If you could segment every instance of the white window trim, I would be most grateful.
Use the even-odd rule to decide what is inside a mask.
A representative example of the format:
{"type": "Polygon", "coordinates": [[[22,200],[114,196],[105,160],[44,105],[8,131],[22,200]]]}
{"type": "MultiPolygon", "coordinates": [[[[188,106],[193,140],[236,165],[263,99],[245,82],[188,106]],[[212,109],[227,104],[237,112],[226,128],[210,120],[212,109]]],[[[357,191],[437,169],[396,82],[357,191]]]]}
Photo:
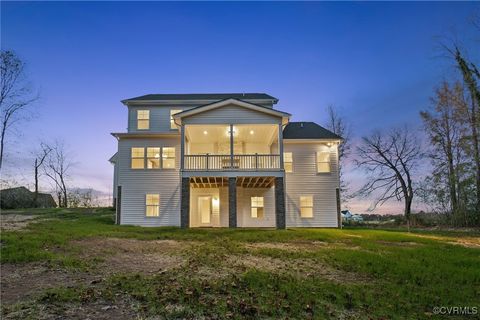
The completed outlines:
{"type": "Polygon", "coordinates": [[[144,169],[149,170],[158,170],[162,169],[162,159],[161,155],[162,151],[162,147],[156,146],[148,146],[150,147],[146,147],[144,152],[145,156],[145,161],[146,165],[145,165],[144,169]],[[159,150],[159,167],[157,168],[148,168],[148,160],[151,159],[155,159],[155,157],[149,157],[148,154],[148,149],[151,148],[158,148],[159,150]]]}
{"type": "Polygon", "coordinates": [[[173,117],[174,114],[182,112],[184,110],[178,109],[170,109],[170,130],[178,130],[178,128],[177,128],[174,120],[173,117]],[[172,115],[172,111],[178,111],[173,114],[172,115]]]}
{"type": "Polygon", "coordinates": [[[149,193],[145,194],[145,209],[144,214],[146,218],[159,218],[160,216],[160,204],[161,200],[160,198],[160,194],[156,193],[149,193]],[[147,199],[148,195],[158,195],[158,204],[156,205],[148,205],[147,203],[147,199]],[[147,211],[148,207],[152,207],[154,206],[158,207],[158,214],[154,216],[151,216],[147,215],[147,211]]]}
{"type": "Polygon", "coordinates": [[[142,131],[150,130],[150,110],[148,109],[140,109],[136,110],[136,126],[137,130],[142,131]],[[148,120],[148,128],[139,128],[139,120],[148,120]],[[139,112],[142,111],[148,111],[148,119],[139,119],[139,112]]]}
{"type": "Polygon", "coordinates": [[[145,162],[146,156],[146,152],[145,147],[132,147],[130,149],[130,170],[145,170],[146,168],[146,160],[145,162]],[[132,150],[135,149],[141,149],[143,148],[143,167],[141,168],[133,168],[132,165],[133,159],[142,159],[139,157],[133,157],[132,154],[132,150]]]}
{"type": "Polygon", "coordinates": [[[301,220],[302,219],[313,219],[314,217],[314,197],[312,194],[309,194],[305,195],[300,195],[299,200],[299,204],[300,212],[299,212],[301,220]],[[303,197],[311,197],[312,199],[312,206],[302,206],[301,199],[303,197]],[[302,216],[302,208],[311,208],[312,210],[312,216],[310,217],[306,217],[302,216]]]}
{"type": "Polygon", "coordinates": [[[162,146],[161,149],[161,169],[164,170],[175,170],[177,167],[177,163],[176,165],[177,159],[177,148],[173,146],[162,146]],[[174,158],[174,163],[173,167],[167,168],[168,167],[164,167],[164,158],[163,156],[164,148],[173,148],[174,150],[174,155],[173,160],[174,158]]]}
{"type": "Polygon", "coordinates": [[[284,152],[284,169],[285,167],[285,163],[291,163],[291,171],[286,171],[285,169],[285,173],[293,173],[294,171],[294,167],[293,152],[284,152]],[[291,153],[292,157],[291,158],[291,162],[286,162],[285,159],[285,154],[287,153],[291,153]]]}
{"type": "Polygon", "coordinates": [[[329,174],[332,172],[331,163],[331,156],[330,151],[318,151],[315,153],[316,163],[316,173],[319,174],[329,174]],[[327,163],[329,168],[329,171],[319,171],[319,163],[327,163]],[[319,153],[327,153],[328,155],[328,161],[319,161],[319,153]]]}
{"type": "Polygon", "coordinates": [[[250,199],[250,218],[254,219],[258,219],[263,220],[265,215],[265,200],[264,196],[251,196],[250,199]],[[252,198],[262,198],[262,206],[253,206],[252,203],[252,198]],[[252,210],[253,208],[257,208],[257,217],[253,217],[252,214],[252,210]],[[259,217],[258,214],[258,208],[262,208],[263,210],[262,217],[259,217]]]}

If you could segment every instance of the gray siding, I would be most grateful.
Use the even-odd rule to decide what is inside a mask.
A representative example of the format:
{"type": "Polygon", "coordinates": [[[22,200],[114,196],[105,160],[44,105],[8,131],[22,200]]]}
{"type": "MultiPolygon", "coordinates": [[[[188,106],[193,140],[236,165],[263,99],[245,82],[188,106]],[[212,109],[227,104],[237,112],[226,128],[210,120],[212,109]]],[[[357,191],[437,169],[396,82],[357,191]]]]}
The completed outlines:
{"type": "Polygon", "coordinates": [[[183,118],[182,121],[185,124],[238,124],[242,123],[247,124],[276,124],[281,123],[281,117],[271,115],[232,104],[221,107],[183,118]]]}
{"type": "Polygon", "coordinates": [[[123,139],[119,141],[119,145],[117,162],[118,170],[118,185],[122,185],[121,214],[121,224],[139,225],[146,226],[180,226],[180,176],[179,172],[180,162],[180,138],[179,138],[147,139],[123,139]],[[176,169],[131,169],[131,147],[176,147],[176,169]],[[147,193],[160,194],[160,213],[158,217],[145,217],[145,196],[147,193]]]}
{"type": "Polygon", "coordinates": [[[128,132],[161,132],[161,133],[178,131],[178,130],[170,128],[170,109],[179,110],[184,110],[189,109],[189,107],[177,106],[173,106],[169,107],[165,106],[150,106],[152,107],[144,106],[129,106],[128,109],[128,132]],[[137,110],[150,110],[150,128],[147,130],[137,130],[137,110]]]}
{"type": "Polygon", "coordinates": [[[284,152],[292,152],[293,156],[293,173],[285,173],[286,187],[286,223],[287,227],[337,227],[336,189],[339,184],[337,158],[337,148],[335,145],[329,148],[321,144],[301,143],[284,143],[284,152]],[[316,152],[330,150],[331,173],[317,173],[316,162],[316,152]],[[300,218],[300,196],[308,196],[313,195],[313,218],[300,218]]]}

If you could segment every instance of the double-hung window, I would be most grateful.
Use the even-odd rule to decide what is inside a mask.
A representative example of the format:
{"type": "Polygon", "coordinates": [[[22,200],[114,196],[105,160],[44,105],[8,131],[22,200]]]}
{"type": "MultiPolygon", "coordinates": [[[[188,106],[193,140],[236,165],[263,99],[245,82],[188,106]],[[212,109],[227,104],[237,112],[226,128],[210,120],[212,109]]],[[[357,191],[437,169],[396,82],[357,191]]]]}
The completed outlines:
{"type": "Polygon", "coordinates": [[[175,167],[175,147],[163,147],[162,150],[162,168],[167,169],[174,169],[175,167]]]}
{"type": "Polygon", "coordinates": [[[300,214],[302,218],[312,218],[313,216],[313,196],[300,196],[300,214]]]}
{"type": "Polygon", "coordinates": [[[264,214],[264,197],[251,197],[251,217],[254,218],[263,218],[264,214]]]}
{"type": "Polygon", "coordinates": [[[317,172],[320,173],[328,173],[331,171],[330,162],[330,153],[328,152],[320,151],[322,152],[317,152],[317,172]]]}
{"type": "Polygon", "coordinates": [[[149,128],[150,115],[150,111],[148,110],[137,110],[137,129],[140,130],[148,130],[149,128]]]}
{"type": "Polygon", "coordinates": [[[148,147],[147,150],[147,168],[150,169],[159,169],[160,167],[160,148],[158,147],[148,147]]]}
{"type": "Polygon", "coordinates": [[[284,152],[284,166],[285,172],[289,173],[293,172],[293,156],[292,152],[284,152]]]}
{"type": "Polygon", "coordinates": [[[173,115],[176,115],[174,114],[184,111],[182,110],[177,110],[171,109],[170,112],[170,128],[172,129],[176,129],[177,127],[174,121],[173,115]]]}
{"type": "Polygon", "coordinates": [[[139,148],[138,147],[134,147],[132,148],[131,149],[131,168],[134,169],[144,169],[145,164],[144,163],[144,149],[143,147],[139,148]]]}
{"type": "Polygon", "coordinates": [[[147,217],[158,217],[159,215],[160,195],[158,194],[146,194],[146,211],[145,213],[147,217]]]}

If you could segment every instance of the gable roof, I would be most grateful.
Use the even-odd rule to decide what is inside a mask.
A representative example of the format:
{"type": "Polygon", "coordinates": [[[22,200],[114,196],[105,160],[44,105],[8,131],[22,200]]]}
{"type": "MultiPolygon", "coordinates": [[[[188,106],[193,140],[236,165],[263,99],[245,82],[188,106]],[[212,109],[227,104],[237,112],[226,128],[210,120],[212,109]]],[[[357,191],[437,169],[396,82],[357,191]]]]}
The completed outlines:
{"type": "Polygon", "coordinates": [[[231,104],[257,111],[269,114],[276,116],[281,117],[286,120],[285,123],[288,122],[288,118],[292,115],[289,113],[255,104],[238,99],[231,98],[219,101],[182,111],[173,115],[173,119],[179,119],[190,116],[207,111],[222,107],[231,104]]]}
{"type": "Polygon", "coordinates": [[[283,129],[283,138],[286,139],[344,139],[336,134],[313,122],[291,122],[283,129]]]}
{"type": "Polygon", "coordinates": [[[274,97],[264,93],[212,93],[200,94],[194,93],[196,94],[149,94],[141,96],[128,99],[122,100],[122,103],[126,103],[136,101],[161,101],[184,100],[191,100],[195,101],[210,100],[223,100],[231,98],[235,99],[252,100],[271,100],[274,104],[278,102],[278,99],[274,97]]]}

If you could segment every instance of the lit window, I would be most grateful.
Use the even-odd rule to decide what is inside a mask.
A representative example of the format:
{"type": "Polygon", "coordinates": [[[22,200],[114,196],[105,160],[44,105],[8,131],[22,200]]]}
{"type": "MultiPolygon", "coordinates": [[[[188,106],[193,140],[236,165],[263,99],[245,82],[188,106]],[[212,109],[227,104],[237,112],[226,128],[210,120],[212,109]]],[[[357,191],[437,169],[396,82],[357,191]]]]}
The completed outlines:
{"type": "Polygon", "coordinates": [[[144,167],[144,148],[131,148],[131,168],[134,169],[143,169],[144,167]]]}
{"type": "Polygon", "coordinates": [[[171,129],[177,129],[177,127],[174,121],[173,116],[174,115],[177,113],[184,111],[182,110],[172,110],[174,109],[170,110],[170,121],[171,129]]]}
{"type": "Polygon", "coordinates": [[[284,164],[285,172],[293,172],[293,157],[292,152],[285,152],[284,155],[284,164]]]}
{"type": "Polygon", "coordinates": [[[328,152],[317,152],[317,172],[320,173],[326,173],[330,172],[330,153],[328,152]]]}
{"type": "Polygon", "coordinates": [[[165,168],[170,169],[174,169],[175,167],[175,148],[173,147],[163,147],[162,150],[162,166],[165,170],[165,168]]]}
{"type": "Polygon", "coordinates": [[[313,216],[313,197],[311,196],[301,196],[300,199],[300,213],[302,218],[312,218],[313,216]]]}
{"type": "Polygon", "coordinates": [[[159,208],[160,198],[159,194],[147,194],[146,197],[146,216],[149,217],[155,217],[159,216],[159,208]]]}
{"type": "Polygon", "coordinates": [[[160,148],[158,147],[148,147],[147,150],[147,168],[150,169],[159,169],[160,167],[160,148]]]}
{"type": "Polygon", "coordinates": [[[264,212],[264,197],[251,197],[251,217],[254,218],[263,218],[264,212]]]}
{"type": "Polygon", "coordinates": [[[142,130],[149,129],[149,118],[150,120],[149,114],[150,114],[149,110],[137,110],[137,129],[142,130]]]}

